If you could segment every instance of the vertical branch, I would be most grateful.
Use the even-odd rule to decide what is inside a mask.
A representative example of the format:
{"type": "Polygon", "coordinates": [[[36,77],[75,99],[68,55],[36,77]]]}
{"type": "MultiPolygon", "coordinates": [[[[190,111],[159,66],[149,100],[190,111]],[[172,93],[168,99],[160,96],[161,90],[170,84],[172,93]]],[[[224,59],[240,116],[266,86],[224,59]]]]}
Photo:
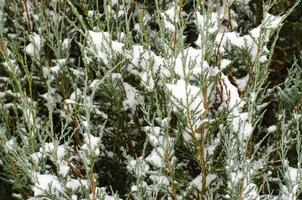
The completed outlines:
{"type": "Polygon", "coordinates": [[[136,0],[131,0],[131,10],[134,11],[136,4],[136,0]]]}
{"type": "MultiPolygon", "coordinates": [[[[207,174],[206,163],[206,159],[204,147],[205,141],[205,133],[206,129],[204,125],[201,125],[200,130],[200,139],[198,142],[197,151],[198,149],[198,164],[201,171],[200,173],[201,179],[201,184],[199,200],[205,200],[206,188],[206,180],[207,174]]],[[[208,86],[206,86],[203,92],[204,104],[205,111],[201,116],[201,121],[207,118],[208,112],[208,94],[207,96],[208,90],[208,86]]],[[[189,121],[188,125],[191,132],[191,135],[194,140],[197,141],[197,139],[195,131],[193,126],[192,119],[190,116],[188,121],[189,121]]]]}
{"type": "MultiPolygon", "coordinates": [[[[172,50],[174,54],[176,52],[177,36],[177,27],[175,23],[175,30],[173,34],[173,39],[172,50]]],[[[179,21],[181,17],[181,13],[183,9],[183,0],[180,0],[179,3],[179,8],[178,13],[179,21]]]]}
{"type": "Polygon", "coordinates": [[[239,200],[243,200],[244,198],[244,182],[242,179],[239,192],[239,200]]]}
{"type": "Polygon", "coordinates": [[[30,18],[29,12],[26,0],[23,0],[22,5],[22,9],[24,13],[25,11],[27,19],[27,24],[29,31],[32,31],[33,28],[32,25],[30,18]]]}
{"type": "Polygon", "coordinates": [[[166,9],[166,2],[167,1],[163,0],[162,5],[162,10],[165,11],[166,9]]]}
{"type": "Polygon", "coordinates": [[[128,9],[127,18],[129,19],[131,15],[135,10],[136,6],[136,0],[131,0],[131,2],[130,6],[131,6],[129,10],[128,9]]]}
{"type": "MultiPolygon", "coordinates": [[[[201,171],[201,189],[200,200],[205,200],[206,186],[207,169],[206,168],[206,160],[204,148],[205,140],[205,132],[206,130],[204,125],[201,125],[200,130],[201,138],[199,146],[199,164],[201,171]]],[[[207,118],[208,112],[208,86],[206,85],[203,92],[203,100],[205,111],[202,115],[201,117],[201,121],[207,118]]]]}
{"type": "Polygon", "coordinates": [[[178,12],[179,19],[181,17],[181,13],[183,9],[184,4],[183,1],[185,0],[180,0],[179,3],[179,14],[178,12]]]}
{"type": "Polygon", "coordinates": [[[166,163],[169,176],[172,177],[172,182],[171,186],[172,190],[172,198],[173,200],[177,200],[177,187],[174,181],[173,175],[174,171],[173,173],[173,167],[171,161],[171,155],[170,157],[169,153],[165,152],[164,157],[165,163],[166,163]]]}
{"type": "Polygon", "coordinates": [[[232,31],[233,31],[232,22],[231,15],[231,11],[230,6],[229,4],[227,8],[228,18],[228,22],[229,30],[232,31]]]}
{"type": "Polygon", "coordinates": [[[93,166],[93,161],[91,161],[90,176],[89,174],[90,178],[89,176],[90,180],[90,182],[91,192],[93,196],[93,200],[96,200],[97,199],[96,196],[95,184],[94,179],[93,172],[93,168],[94,164],[93,166]]]}
{"type": "Polygon", "coordinates": [[[176,48],[177,36],[176,29],[175,32],[173,34],[173,41],[172,50],[174,54],[176,50],[176,48]]]}
{"type": "MultiPolygon", "coordinates": [[[[67,105],[66,112],[71,113],[72,115],[72,125],[75,132],[75,134],[73,136],[74,144],[75,148],[79,146],[82,142],[80,137],[80,133],[78,129],[78,123],[77,118],[75,113],[70,105],[67,105]]],[[[61,72],[60,77],[60,83],[63,99],[65,100],[69,98],[69,94],[66,87],[65,82],[64,76],[61,72]]]]}

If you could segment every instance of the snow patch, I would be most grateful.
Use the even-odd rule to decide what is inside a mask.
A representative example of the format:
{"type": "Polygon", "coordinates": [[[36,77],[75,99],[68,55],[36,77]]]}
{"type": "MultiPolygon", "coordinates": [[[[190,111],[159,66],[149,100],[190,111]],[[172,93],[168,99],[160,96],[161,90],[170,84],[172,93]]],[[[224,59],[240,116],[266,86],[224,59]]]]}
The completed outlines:
{"type": "Polygon", "coordinates": [[[136,110],[136,107],[140,104],[141,104],[143,100],[142,96],[138,93],[137,89],[132,86],[129,84],[125,82],[123,84],[126,97],[127,98],[123,101],[123,105],[125,109],[125,110],[129,109],[133,112],[137,111],[136,110]]]}
{"type": "Polygon", "coordinates": [[[33,34],[29,36],[30,43],[27,45],[25,49],[26,53],[32,57],[38,57],[42,47],[42,39],[40,35],[36,33],[33,33],[33,34]]]}
{"type": "Polygon", "coordinates": [[[176,84],[166,84],[168,90],[173,94],[171,95],[177,100],[172,102],[175,103],[177,107],[185,112],[187,112],[187,108],[192,111],[201,112],[205,110],[203,106],[203,101],[202,94],[199,87],[194,86],[187,83],[183,80],[181,79],[176,82],[176,84]]]}
{"type": "Polygon", "coordinates": [[[36,173],[34,177],[36,178],[35,184],[33,188],[34,196],[40,196],[44,195],[48,192],[55,195],[58,199],[60,197],[60,193],[64,192],[63,191],[63,188],[57,176],[52,175],[48,174],[42,174],[36,173]]]}

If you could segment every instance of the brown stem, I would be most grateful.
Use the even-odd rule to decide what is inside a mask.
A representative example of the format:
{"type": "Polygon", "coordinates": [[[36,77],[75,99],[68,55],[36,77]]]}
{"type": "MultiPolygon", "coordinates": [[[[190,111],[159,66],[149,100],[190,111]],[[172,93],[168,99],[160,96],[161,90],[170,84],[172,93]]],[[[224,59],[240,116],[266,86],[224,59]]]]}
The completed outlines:
{"type": "MultiPolygon", "coordinates": [[[[175,30],[173,34],[173,41],[172,50],[174,54],[176,50],[177,36],[177,27],[175,23],[175,30]]],[[[183,0],[180,0],[179,5],[179,7],[178,16],[180,20],[182,9],[183,11],[183,0]]]]}
{"type": "Polygon", "coordinates": [[[172,190],[172,198],[173,200],[177,200],[177,187],[174,181],[173,174],[173,167],[171,161],[171,157],[166,151],[164,155],[166,166],[167,164],[167,168],[169,176],[172,177],[172,182],[171,186],[172,190]]]}
{"type": "Polygon", "coordinates": [[[244,196],[243,194],[244,192],[244,185],[242,184],[244,184],[243,180],[240,186],[240,191],[238,192],[240,192],[239,196],[239,200],[243,200],[244,196]]]}
{"type": "Polygon", "coordinates": [[[67,161],[72,171],[73,175],[76,175],[74,176],[78,177],[82,179],[85,179],[85,177],[81,172],[81,170],[73,166],[73,163],[72,165],[70,161],[67,161]]]}
{"type": "Polygon", "coordinates": [[[165,11],[166,9],[166,2],[167,1],[163,0],[162,5],[162,10],[165,11]]]}
{"type": "Polygon", "coordinates": [[[232,21],[231,16],[231,10],[229,4],[227,10],[228,8],[228,22],[229,30],[232,31],[233,31],[232,23],[231,19],[232,21]]]}
{"type": "MultiPolygon", "coordinates": [[[[205,200],[206,186],[206,179],[207,175],[206,166],[205,156],[204,147],[204,141],[201,141],[199,149],[199,164],[201,171],[201,189],[200,200],[205,200]]],[[[202,129],[204,129],[203,127],[202,129]]]]}
{"type": "Polygon", "coordinates": [[[127,18],[129,19],[131,14],[133,13],[136,7],[136,0],[131,0],[131,6],[129,10],[128,9],[127,18]]]}
{"type": "Polygon", "coordinates": [[[93,195],[93,200],[94,200],[98,199],[96,197],[95,184],[93,174],[93,169],[91,169],[90,172],[90,178],[91,192],[93,195]]]}
{"type": "Polygon", "coordinates": [[[176,50],[176,48],[177,36],[176,29],[175,32],[173,34],[173,43],[172,50],[174,54],[176,50]]]}
{"type": "MultiPolygon", "coordinates": [[[[66,113],[67,112],[72,114],[72,121],[73,129],[75,130],[75,134],[73,136],[74,143],[74,147],[76,148],[82,144],[81,138],[80,137],[80,133],[78,129],[78,123],[77,118],[75,113],[70,105],[67,105],[66,113]]],[[[68,99],[70,95],[66,88],[65,83],[64,75],[61,72],[60,77],[60,83],[62,94],[64,100],[68,99]]]]}
{"type": "MultiPolygon", "coordinates": [[[[201,171],[201,189],[200,200],[205,200],[206,186],[207,169],[206,168],[206,158],[204,149],[205,139],[205,133],[206,129],[204,125],[201,125],[200,131],[201,135],[201,139],[199,147],[199,164],[201,171]]],[[[208,94],[207,96],[208,90],[208,86],[206,85],[204,89],[203,94],[204,107],[205,111],[202,115],[202,120],[207,118],[208,110],[208,94]]]]}
{"type": "Polygon", "coordinates": [[[183,4],[184,6],[183,0],[180,0],[179,5],[180,9],[179,7],[179,14],[178,12],[179,19],[181,17],[181,13],[183,9],[183,4]]]}
{"type": "Polygon", "coordinates": [[[219,50],[221,46],[223,38],[224,38],[224,31],[220,40],[217,48],[216,53],[217,56],[216,56],[218,64],[218,68],[221,69],[221,62],[222,56],[219,50]]]}
{"type": "Polygon", "coordinates": [[[25,13],[26,11],[27,23],[29,31],[32,31],[32,27],[33,29],[31,22],[29,13],[27,3],[25,0],[22,2],[22,7],[24,8],[22,8],[25,13]]]}

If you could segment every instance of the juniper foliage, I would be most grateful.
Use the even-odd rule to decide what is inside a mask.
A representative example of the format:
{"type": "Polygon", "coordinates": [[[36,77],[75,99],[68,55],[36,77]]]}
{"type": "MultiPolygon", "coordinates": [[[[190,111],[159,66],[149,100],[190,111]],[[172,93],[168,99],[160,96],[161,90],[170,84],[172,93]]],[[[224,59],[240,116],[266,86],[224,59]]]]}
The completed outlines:
{"type": "Polygon", "coordinates": [[[260,199],[301,199],[301,125],[302,83],[301,58],[297,58],[285,82],[273,88],[269,88],[268,76],[275,43],[284,21],[299,3],[299,1],[282,13],[270,14],[274,4],[270,1],[262,5],[249,1],[141,0],[58,0],[50,1],[22,0],[16,1],[1,1],[0,15],[0,161],[1,177],[11,189],[7,193],[7,198],[24,199],[139,199],[260,199]],[[262,122],[266,112],[274,112],[274,123],[268,127],[262,122]],[[273,111],[266,108],[273,100],[279,106],[273,111]]]}

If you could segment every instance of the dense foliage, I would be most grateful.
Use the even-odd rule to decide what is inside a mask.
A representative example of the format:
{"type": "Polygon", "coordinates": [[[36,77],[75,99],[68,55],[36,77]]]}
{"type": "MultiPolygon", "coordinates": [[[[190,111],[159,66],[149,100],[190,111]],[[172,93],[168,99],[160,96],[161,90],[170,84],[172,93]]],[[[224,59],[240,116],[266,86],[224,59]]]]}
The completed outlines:
{"type": "Polygon", "coordinates": [[[52,0],[31,0],[5,1],[1,0],[0,5],[0,166],[1,185],[6,185],[5,198],[38,200],[43,199],[139,199],[238,199],[242,200],[261,199],[301,199],[302,185],[301,156],[302,106],[302,71],[299,56],[295,59],[284,83],[272,87],[268,80],[273,52],[280,30],[289,14],[299,5],[298,0],[280,13],[272,0],[267,2],[243,0],[231,1],[163,0],[52,0]]]}

